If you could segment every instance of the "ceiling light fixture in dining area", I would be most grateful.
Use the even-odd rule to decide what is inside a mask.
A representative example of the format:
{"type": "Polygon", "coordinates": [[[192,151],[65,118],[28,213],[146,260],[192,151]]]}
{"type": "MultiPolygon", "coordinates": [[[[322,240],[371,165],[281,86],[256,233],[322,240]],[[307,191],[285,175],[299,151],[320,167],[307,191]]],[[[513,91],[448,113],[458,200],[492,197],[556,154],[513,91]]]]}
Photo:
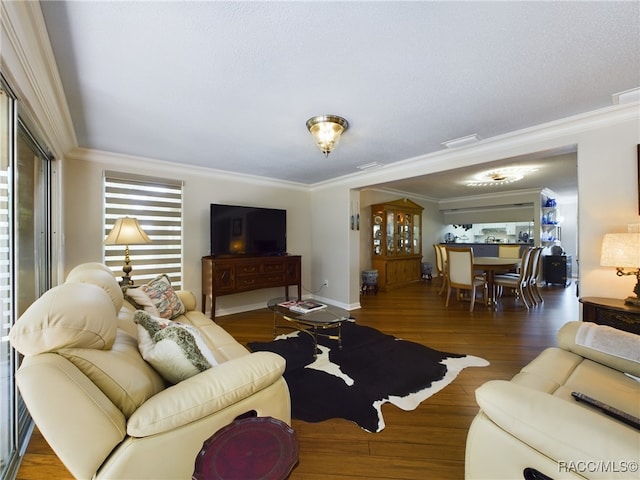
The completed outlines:
{"type": "Polygon", "coordinates": [[[307,120],[306,125],[309,131],[313,136],[318,147],[327,158],[328,156],[338,143],[342,134],[348,129],[349,123],[342,117],[335,115],[318,115],[307,120]]]}
{"type": "Polygon", "coordinates": [[[480,186],[492,186],[508,184],[522,180],[525,176],[538,170],[538,167],[522,166],[513,166],[511,167],[505,167],[488,170],[475,175],[467,182],[467,186],[477,187],[480,186]]]}

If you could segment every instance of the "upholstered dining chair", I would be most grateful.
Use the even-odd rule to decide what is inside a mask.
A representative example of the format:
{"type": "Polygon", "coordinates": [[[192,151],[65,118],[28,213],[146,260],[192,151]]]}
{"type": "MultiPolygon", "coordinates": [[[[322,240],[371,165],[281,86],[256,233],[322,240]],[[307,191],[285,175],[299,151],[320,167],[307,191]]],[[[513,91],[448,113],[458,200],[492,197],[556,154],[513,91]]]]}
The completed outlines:
{"type": "Polygon", "coordinates": [[[479,277],[475,275],[474,271],[473,252],[472,247],[452,247],[446,246],[447,262],[446,261],[447,275],[447,289],[446,306],[448,309],[451,290],[456,288],[456,297],[460,300],[460,290],[466,290],[470,291],[470,307],[469,311],[472,312],[474,308],[477,289],[482,288],[484,304],[487,300],[487,283],[485,277],[479,277]]]}
{"type": "Polygon", "coordinates": [[[520,245],[504,245],[500,244],[498,247],[498,257],[505,258],[520,258],[520,245]]]}
{"type": "MultiPolygon", "coordinates": [[[[521,250],[520,245],[507,245],[499,244],[498,247],[498,257],[503,258],[517,258],[517,259],[521,258],[521,250]]],[[[519,274],[519,268],[510,271],[510,273],[519,274]]]]}
{"type": "Polygon", "coordinates": [[[500,297],[504,288],[509,288],[514,290],[516,294],[516,297],[520,299],[527,309],[533,304],[533,301],[529,299],[528,287],[531,274],[530,261],[534,247],[528,247],[525,251],[522,256],[519,273],[518,275],[508,274],[496,275],[494,279],[494,283],[498,290],[498,297],[500,297]]]}
{"type": "Polygon", "coordinates": [[[542,275],[542,253],[543,247],[540,246],[535,248],[534,252],[532,254],[530,262],[531,274],[528,281],[528,287],[527,289],[529,296],[535,304],[543,303],[544,300],[539,289],[542,275]]]}
{"type": "Polygon", "coordinates": [[[433,244],[436,260],[436,266],[437,276],[441,281],[440,288],[438,292],[440,296],[444,291],[446,287],[447,282],[446,261],[446,251],[443,245],[437,244],[433,244]]]}

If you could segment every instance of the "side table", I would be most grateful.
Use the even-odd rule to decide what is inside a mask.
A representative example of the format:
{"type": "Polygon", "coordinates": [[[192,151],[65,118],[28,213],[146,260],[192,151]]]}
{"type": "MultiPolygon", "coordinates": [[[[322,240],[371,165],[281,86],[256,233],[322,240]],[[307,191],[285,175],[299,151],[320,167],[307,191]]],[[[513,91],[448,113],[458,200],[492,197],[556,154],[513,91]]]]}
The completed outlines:
{"type": "Polygon", "coordinates": [[[640,335],[640,307],[625,304],[623,299],[617,299],[598,297],[584,297],[579,300],[583,307],[583,321],[587,321],[609,326],[640,335]]]}
{"type": "Polygon", "coordinates": [[[287,478],[298,461],[299,448],[294,430],[283,421],[270,417],[249,417],[235,421],[220,430],[204,442],[203,447],[196,459],[192,480],[247,480],[251,479],[282,480],[287,478]]]}
{"type": "Polygon", "coordinates": [[[571,255],[550,255],[544,256],[543,263],[543,271],[545,283],[548,285],[553,284],[560,284],[566,287],[571,284],[572,268],[572,259],[571,255]]]}

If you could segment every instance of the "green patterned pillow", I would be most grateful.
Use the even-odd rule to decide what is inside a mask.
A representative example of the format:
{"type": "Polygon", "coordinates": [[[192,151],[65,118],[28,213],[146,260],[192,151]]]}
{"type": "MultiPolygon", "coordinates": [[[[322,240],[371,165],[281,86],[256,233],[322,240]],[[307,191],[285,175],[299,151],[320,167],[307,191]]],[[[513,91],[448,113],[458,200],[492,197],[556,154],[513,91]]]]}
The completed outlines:
{"type": "Polygon", "coordinates": [[[201,337],[199,331],[195,327],[177,322],[155,317],[144,311],[139,310],[134,313],[134,320],[138,326],[138,347],[144,359],[167,381],[174,384],[208,369],[217,364],[217,362],[201,337]]]}
{"type": "Polygon", "coordinates": [[[127,299],[135,306],[139,306],[147,312],[154,316],[168,319],[172,319],[185,313],[186,309],[184,305],[172,287],[169,278],[164,274],[155,278],[145,285],[135,288],[127,288],[124,292],[127,299]]]}

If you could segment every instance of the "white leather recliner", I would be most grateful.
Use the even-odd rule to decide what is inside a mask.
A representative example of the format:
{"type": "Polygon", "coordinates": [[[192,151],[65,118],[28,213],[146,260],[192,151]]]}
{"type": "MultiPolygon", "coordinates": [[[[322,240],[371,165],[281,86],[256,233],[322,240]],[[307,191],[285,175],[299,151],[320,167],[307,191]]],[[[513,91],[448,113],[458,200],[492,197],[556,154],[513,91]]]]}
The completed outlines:
{"type": "Polygon", "coordinates": [[[569,322],[559,330],[557,347],[547,348],[510,381],[496,380],[489,381],[476,390],[476,399],[481,409],[473,421],[467,436],[465,476],[468,480],[526,479],[530,480],[559,479],[638,479],[640,459],[640,430],[572,398],[572,392],[579,392],[636,417],[640,415],[640,336],[587,322],[569,322]]]}
{"type": "Polygon", "coordinates": [[[48,291],[24,313],[10,332],[10,342],[24,357],[16,376],[19,390],[36,425],[59,458],[76,478],[119,479],[190,479],[194,468],[196,457],[206,439],[238,417],[248,413],[260,416],[271,416],[290,424],[290,400],[288,388],[282,376],[285,366],[283,357],[267,352],[251,353],[220,327],[196,309],[195,295],[185,291],[176,292],[187,311],[173,320],[196,327],[218,364],[176,384],[167,383],[141,356],[138,346],[138,326],[134,322],[135,308],[123,299],[122,290],[112,274],[104,265],[92,263],[78,266],[69,275],[65,283],[48,291]]]}

